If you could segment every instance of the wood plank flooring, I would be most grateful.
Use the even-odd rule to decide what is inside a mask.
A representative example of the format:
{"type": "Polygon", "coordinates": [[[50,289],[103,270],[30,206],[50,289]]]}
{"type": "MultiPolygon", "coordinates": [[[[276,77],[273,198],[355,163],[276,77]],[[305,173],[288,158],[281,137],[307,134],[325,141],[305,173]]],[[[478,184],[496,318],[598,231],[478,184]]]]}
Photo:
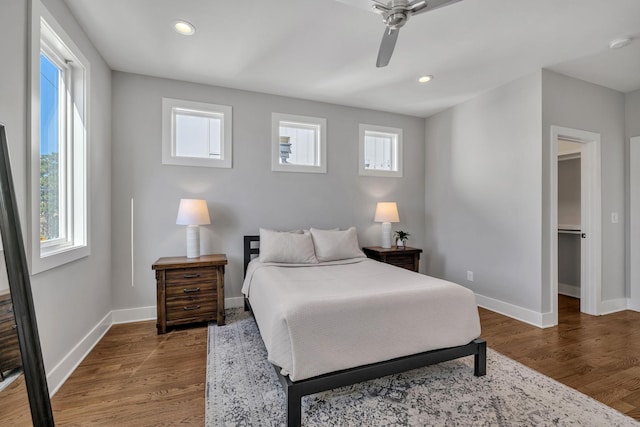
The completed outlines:
{"type": "MultiPolygon", "coordinates": [[[[114,325],[52,398],[54,417],[57,426],[168,426],[173,425],[204,426],[207,337],[207,326],[176,330],[163,335],[156,335],[155,321],[114,325]]],[[[5,415],[5,389],[0,400],[0,425],[15,426],[31,426],[29,414],[13,410],[15,416],[7,423],[5,415]]]]}
{"type": "Polygon", "coordinates": [[[640,421],[640,313],[628,310],[603,316],[592,316],[580,313],[578,299],[559,296],[559,325],[552,328],[540,329],[484,309],[480,309],[483,337],[491,348],[610,406],[640,421]]]}
{"type": "MultiPolygon", "coordinates": [[[[52,399],[55,420],[57,426],[167,426],[171,425],[200,426],[204,424],[204,410],[207,327],[176,330],[161,336],[156,335],[155,321],[113,326],[52,399]]],[[[540,329],[481,308],[482,335],[491,348],[640,420],[640,313],[628,311],[597,317],[580,314],[578,300],[560,297],[559,327],[540,329]]],[[[5,389],[0,400],[0,424],[14,426],[30,425],[27,410],[19,410],[21,398],[5,399],[5,389]],[[13,416],[8,423],[5,415],[13,416]]],[[[16,382],[8,388],[18,390],[21,382],[16,382]]]]}

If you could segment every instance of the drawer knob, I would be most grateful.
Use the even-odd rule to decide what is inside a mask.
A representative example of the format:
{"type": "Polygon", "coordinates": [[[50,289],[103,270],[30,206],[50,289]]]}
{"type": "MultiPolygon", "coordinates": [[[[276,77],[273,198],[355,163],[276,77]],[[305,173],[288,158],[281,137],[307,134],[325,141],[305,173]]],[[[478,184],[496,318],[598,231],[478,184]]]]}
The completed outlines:
{"type": "Polygon", "coordinates": [[[199,278],[200,276],[200,274],[185,274],[184,273],[183,278],[199,278]]]}
{"type": "Polygon", "coordinates": [[[15,323],[13,326],[12,324],[12,329],[15,330],[17,329],[17,325],[15,323]]]}
{"type": "Polygon", "coordinates": [[[188,311],[200,309],[200,305],[197,305],[193,306],[187,306],[183,307],[184,312],[185,311],[188,311]]]}
{"type": "Polygon", "coordinates": [[[183,291],[185,293],[190,293],[199,292],[200,290],[200,288],[198,286],[197,288],[193,288],[187,289],[189,288],[184,288],[183,291]]]}

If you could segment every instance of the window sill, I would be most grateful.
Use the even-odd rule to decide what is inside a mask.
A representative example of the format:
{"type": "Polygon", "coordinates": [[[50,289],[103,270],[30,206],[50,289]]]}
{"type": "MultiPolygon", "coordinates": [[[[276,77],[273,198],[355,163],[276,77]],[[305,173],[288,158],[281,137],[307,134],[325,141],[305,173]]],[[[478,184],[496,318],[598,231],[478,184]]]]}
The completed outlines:
{"type": "Polygon", "coordinates": [[[34,275],[63,265],[90,256],[90,249],[88,245],[82,246],[69,246],[65,248],[61,248],[54,250],[49,249],[47,252],[42,252],[40,248],[36,248],[34,251],[34,256],[32,257],[31,274],[34,275]]]}

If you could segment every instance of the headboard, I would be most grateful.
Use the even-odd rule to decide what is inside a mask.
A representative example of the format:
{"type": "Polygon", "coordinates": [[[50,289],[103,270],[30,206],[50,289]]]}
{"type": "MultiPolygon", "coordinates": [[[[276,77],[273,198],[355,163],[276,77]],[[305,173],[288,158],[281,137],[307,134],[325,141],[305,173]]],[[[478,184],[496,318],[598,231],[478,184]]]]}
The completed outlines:
{"type": "Polygon", "coordinates": [[[247,268],[249,263],[255,256],[259,255],[259,247],[260,235],[245,235],[244,238],[244,275],[246,275],[247,268]]]}

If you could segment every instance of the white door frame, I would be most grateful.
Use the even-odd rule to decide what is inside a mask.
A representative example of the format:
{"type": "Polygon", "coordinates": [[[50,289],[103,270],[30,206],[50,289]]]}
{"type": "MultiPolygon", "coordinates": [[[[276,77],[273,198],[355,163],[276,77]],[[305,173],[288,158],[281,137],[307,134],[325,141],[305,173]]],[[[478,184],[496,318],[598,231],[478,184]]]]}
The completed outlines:
{"type": "Polygon", "coordinates": [[[640,136],[630,138],[630,232],[629,236],[630,240],[630,291],[629,308],[640,312],[640,136]]]}
{"type": "Polygon", "coordinates": [[[581,157],[581,231],[585,237],[581,239],[581,311],[588,314],[599,315],[602,301],[601,282],[602,261],[601,256],[602,241],[601,204],[601,143],[600,134],[557,126],[551,126],[551,152],[550,170],[551,174],[550,191],[550,213],[551,217],[550,232],[550,270],[552,321],[555,326],[558,322],[558,219],[557,210],[558,167],[557,156],[559,139],[575,142],[582,144],[581,157]]]}

